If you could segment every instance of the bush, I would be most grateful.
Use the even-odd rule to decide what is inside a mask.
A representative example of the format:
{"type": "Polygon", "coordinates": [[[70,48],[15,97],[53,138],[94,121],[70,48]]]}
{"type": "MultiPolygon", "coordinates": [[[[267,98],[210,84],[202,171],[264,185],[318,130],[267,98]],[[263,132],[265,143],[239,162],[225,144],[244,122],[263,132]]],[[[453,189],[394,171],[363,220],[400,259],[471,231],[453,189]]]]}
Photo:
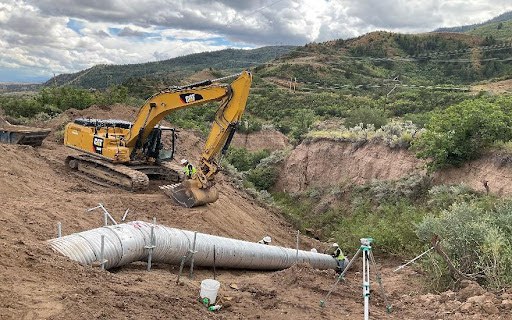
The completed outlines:
{"type": "Polygon", "coordinates": [[[277,170],[273,167],[267,167],[259,166],[249,171],[246,177],[248,181],[252,183],[257,190],[268,190],[274,185],[277,180],[277,170]]]}
{"type": "MultiPolygon", "coordinates": [[[[494,288],[501,288],[512,283],[512,201],[509,200],[499,204],[494,208],[487,203],[478,201],[458,203],[451,206],[448,210],[444,210],[439,216],[429,215],[417,226],[417,233],[420,238],[427,241],[437,234],[442,240],[441,244],[456,268],[467,275],[479,275],[484,284],[494,288]]],[[[435,280],[439,282],[444,275],[446,279],[446,270],[435,280]]]]}
{"type": "Polygon", "coordinates": [[[232,164],[239,171],[244,172],[249,170],[255,168],[262,159],[267,157],[271,154],[266,150],[257,151],[255,152],[251,152],[244,148],[231,147],[228,152],[225,158],[228,162],[232,164]]]}
{"type": "Polygon", "coordinates": [[[402,201],[396,204],[385,204],[377,208],[373,208],[369,201],[362,201],[353,210],[352,214],[343,216],[340,221],[334,236],[341,243],[344,248],[358,248],[360,238],[367,237],[373,237],[378,250],[398,255],[411,254],[417,253],[421,249],[421,244],[415,233],[415,224],[420,222],[426,212],[420,208],[405,201],[402,201]]]}
{"type": "Polygon", "coordinates": [[[393,203],[398,203],[406,199],[411,200],[416,200],[425,196],[430,185],[430,179],[426,176],[417,174],[413,174],[395,181],[383,180],[375,180],[361,186],[356,187],[356,196],[371,200],[374,204],[393,203]]]}
{"type": "Polygon", "coordinates": [[[474,190],[463,184],[457,185],[440,185],[434,186],[428,191],[429,195],[428,205],[435,208],[442,209],[446,209],[450,207],[453,203],[464,202],[468,202],[477,199],[478,195],[474,190]]]}
{"type": "Polygon", "coordinates": [[[387,123],[387,115],[383,110],[375,108],[365,107],[360,107],[350,112],[345,121],[345,127],[353,127],[362,123],[364,126],[371,125],[377,128],[381,127],[387,123]]]}
{"type": "Polygon", "coordinates": [[[261,131],[263,125],[262,121],[253,116],[247,115],[247,117],[244,117],[238,129],[238,132],[242,133],[246,133],[249,134],[249,133],[261,131]]]}
{"type": "Polygon", "coordinates": [[[512,104],[512,98],[508,97],[494,103],[483,98],[472,101],[466,101],[433,115],[427,126],[427,130],[414,144],[418,157],[429,160],[429,167],[431,171],[451,165],[459,166],[466,161],[477,158],[481,152],[498,140],[507,141],[512,138],[512,116],[510,108],[512,104]]]}

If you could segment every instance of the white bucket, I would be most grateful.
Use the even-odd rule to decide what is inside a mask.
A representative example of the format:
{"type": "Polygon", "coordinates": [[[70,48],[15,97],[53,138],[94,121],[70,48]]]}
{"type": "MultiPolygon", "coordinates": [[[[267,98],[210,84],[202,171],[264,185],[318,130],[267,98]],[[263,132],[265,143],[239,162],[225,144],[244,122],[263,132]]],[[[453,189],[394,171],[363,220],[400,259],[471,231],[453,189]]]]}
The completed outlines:
{"type": "Polygon", "coordinates": [[[201,282],[200,298],[208,298],[210,304],[215,304],[216,299],[218,291],[220,287],[220,282],[216,280],[210,279],[206,279],[201,282]]]}

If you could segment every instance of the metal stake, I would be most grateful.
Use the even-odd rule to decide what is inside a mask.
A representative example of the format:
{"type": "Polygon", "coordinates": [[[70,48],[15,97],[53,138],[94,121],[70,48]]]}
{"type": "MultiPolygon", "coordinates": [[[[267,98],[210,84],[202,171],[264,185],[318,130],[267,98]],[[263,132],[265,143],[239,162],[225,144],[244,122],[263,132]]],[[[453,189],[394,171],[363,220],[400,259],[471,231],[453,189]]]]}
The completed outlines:
{"type": "Polygon", "coordinates": [[[214,244],[213,249],[213,264],[214,280],[216,280],[216,248],[214,244]]]}
{"type": "Polygon", "coordinates": [[[181,276],[184,266],[184,264],[189,254],[187,251],[187,254],[182,257],[180,265],[179,273],[177,279],[176,284],[179,284],[179,280],[181,276]]]}
{"type": "Polygon", "coordinates": [[[104,250],[104,240],[105,236],[103,235],[101,235],[101,243],[100,256],[99,258],[100,262],[100,266],[101,270],[105,270],[104,250]]]}
{"type": "Polygon", "coordinates": [[[124,214],[121,220],[122,221],[124,222],[126,218],[129,211],[129,209],[127,209],[124,214]]]}
{"type": "Polygon", "coordinates": [[[196,242],[197,232],[194,232],[194,237],[192,250],[191,255],[191,260],[190,271],[189,278],[192,279],[193,277],[194,259],[194,253],[196,253],[195,249],[196,247],[196,242]]]}
{"type": "Polygon", "coordinates": [[[58,222],[57,224],[58,234],[58,238],[61,238],[62,236],[62,226],[61,222],[58,222]]]}
{"type": "Polygon", "coordinates": [[[106,212],[104,212],[104,226],[108,226],[108,213],[106,212]]]}
{"type": "MultiPolygon", "coordinates": [[[[85,210],[88,212],[101,208],[104,213],[107,217],[103,219],[105,219],[105,221],[107,221],[107,218],[111,220],[114,225],[117,225],[117,223],[115,220],[106,209],[100,202],[98,206],[85,210]]],[[[108,224],[108,222],[103,222],[106,227],[108,224]]]]}
{"type": "Polygon", "coordinates": [[[156,224],[156,218],[154,218],[153,221],[154,222],[152,226],[151,227],[150,241],[150,245],[144,247],[149,250],[148,259],[147,271],[150,271],[151,269],[152,261],[152,257],[153,251],[156,246],[155,244],[156,242],[154,231],[154,228],[156,224]]]}
{"type": "Polygon", "coordinates": [[[296,243],[296,263],[298,263],[299,251],[299,236],[300,232],[301,231],[297,230],[296,243]]]}

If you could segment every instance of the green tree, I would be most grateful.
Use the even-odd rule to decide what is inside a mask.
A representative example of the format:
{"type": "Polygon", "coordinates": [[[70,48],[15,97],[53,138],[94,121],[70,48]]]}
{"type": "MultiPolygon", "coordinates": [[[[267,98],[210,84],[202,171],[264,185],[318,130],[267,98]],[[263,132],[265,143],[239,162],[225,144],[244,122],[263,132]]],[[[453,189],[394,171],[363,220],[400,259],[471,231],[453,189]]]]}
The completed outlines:
{"type": "Polygon", "coordinates": [[[507,141],[512,138],[512,117],[510,112],[512,99],[508,98],[492,102],[482,98],[476,100],[466,101],[450,107],[445,110],[434,113],[427,125],[427,130],[413,145],[417,151],[417,157],[430,160],[429,166],[432,171],[449,165],[460,165],[465,161],[477,158],[483,150],[497,140],[507,141]]]}

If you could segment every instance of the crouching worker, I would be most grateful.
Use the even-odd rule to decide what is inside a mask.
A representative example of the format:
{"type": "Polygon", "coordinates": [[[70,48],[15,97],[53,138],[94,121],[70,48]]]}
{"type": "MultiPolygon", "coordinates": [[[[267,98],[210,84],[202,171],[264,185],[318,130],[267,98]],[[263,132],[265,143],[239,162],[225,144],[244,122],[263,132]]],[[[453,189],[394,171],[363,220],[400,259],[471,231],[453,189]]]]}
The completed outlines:
{"type": "Polygon", "coordinates": [[[334,248],[334,253],[331,255],[336,259],[337,263],[337,266],[336,271],[338,274],[342,273],[347,266],[349,262],[348,258],[344,256],[343,252],[342,251],[337,243],[333,243],[332,247],[334,248]]]}
{"type": "Polygon", "coordinates": [[[271,238],[270,236],[266,236],[264,237],[260,240],[257,242],[260,244],[269,245],[271,242],[271,238]]]}

